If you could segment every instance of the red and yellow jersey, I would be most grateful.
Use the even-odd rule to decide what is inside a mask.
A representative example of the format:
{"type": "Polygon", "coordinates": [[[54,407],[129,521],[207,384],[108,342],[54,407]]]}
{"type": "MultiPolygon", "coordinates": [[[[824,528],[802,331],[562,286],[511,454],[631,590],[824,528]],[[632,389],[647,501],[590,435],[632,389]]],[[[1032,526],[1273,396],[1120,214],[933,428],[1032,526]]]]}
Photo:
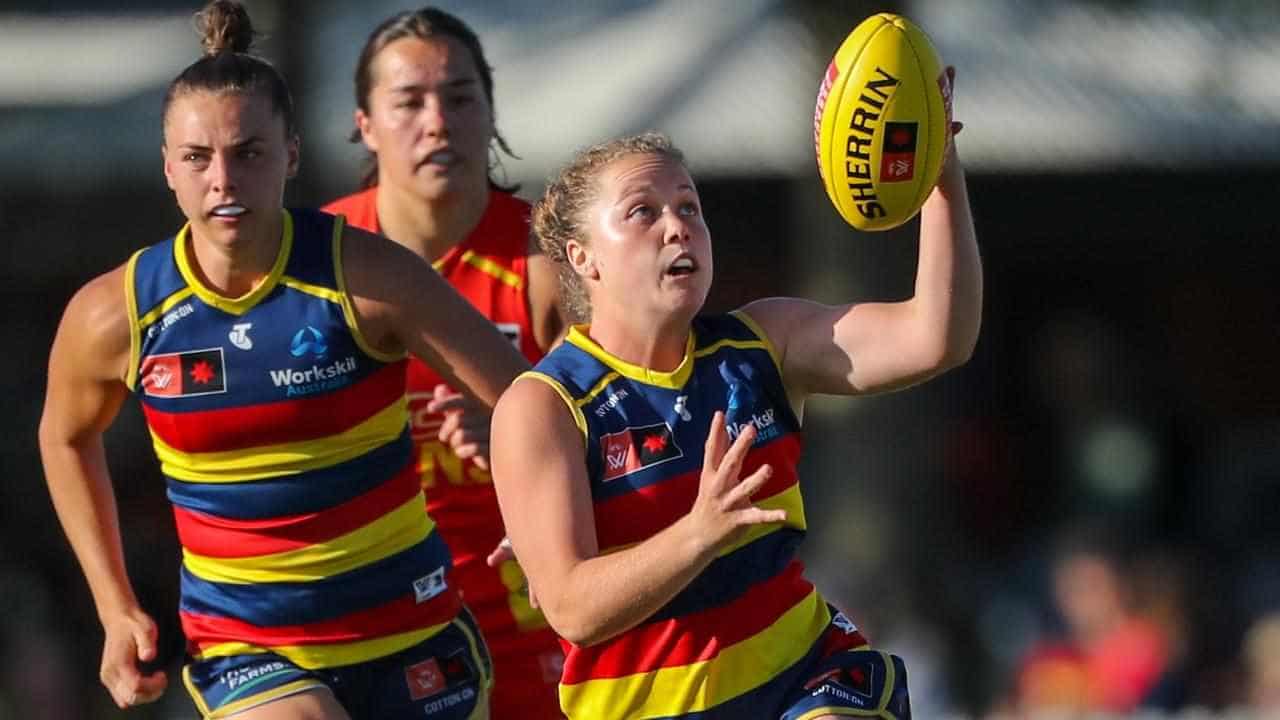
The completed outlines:
{"type": "MultiPolygon", "coordinates": [[[[555,682],[559,675],[560,653],[557,639],[540,612],[529,605],[524,575],[513,560],[496,569],[488,567],[485,559],[505,535],[490,474],[469,460],[461,460],[436,436],[444,416],[426,411],[435,387],[444,381],[431,367],[412,357],[408,366],[409,409],[427,507],[454,556],[451,577],[479,622],[495,661],[495,713],[515,672],[503,673],[503,668],[519,658],[537,663],[536,671],[526,665],[517,674],[539,673],[538,682],[555,682]]],[[[512,341],[527,359],[534,363],[543,356],[532,330],[528,299],[529,204],[508,193],[491,190],[487,207],[479,225],[460,243],[432,264],[439,273],[512,341]]],[[[376,210],[376,187],[331,202],[324,210],[346,216],[351,225],[380,233],[376,210]]]]}
{"type": "Polygon", "coordinates": [[[189,259],[188,230],[135,254],[127,265],[127,300],[132,322],[129,385],[140,398],[173,506],[182,553],[180,616],[192,656],[202,659],[270,650],[308,668],[341,666],[385,656],[416,644],[446,628],[460,610],[459,598],[446,581],[450,555],[440,533],[422,508],[423,498],[414,469],[404,390],[404,357],[378,352],[360,335],[342,278],[341,255],[342,221],[315,211],[285,211],[280,251],[268,277],[249,294],[231,300],[204,287],[189,259]]]}
{"type": "Polygon", "coordinates": [[[652,371],[615,358],[589,338],[582,326],[572,327],[565,341],[525,376],[549,383],[565,401],[583,435],[598,544],[601,555],[643,542],[689,512],[698,493],[706,434],[715,411],[723,411],[731,438],[753,425],[758,434],[742,465],[743,477],[767,462],[775,472],[752,499],[761,508],[787,510],[786,522],[752,526],[664,607],[628,631],[588,648],[569,644],[560,692],[562,706],[569,717],[597,720],[660,718],[720,719],[762,716],[798,683],[796,674],[822,650],[820,640],[833,618],[831,610],[804,576],[795,550],[807,530],[796,467],[802,445],[799,424],[786,397],[773,347],[747,315],[737,314],[695,319],[682,365],[670,373],[652,371]]]}

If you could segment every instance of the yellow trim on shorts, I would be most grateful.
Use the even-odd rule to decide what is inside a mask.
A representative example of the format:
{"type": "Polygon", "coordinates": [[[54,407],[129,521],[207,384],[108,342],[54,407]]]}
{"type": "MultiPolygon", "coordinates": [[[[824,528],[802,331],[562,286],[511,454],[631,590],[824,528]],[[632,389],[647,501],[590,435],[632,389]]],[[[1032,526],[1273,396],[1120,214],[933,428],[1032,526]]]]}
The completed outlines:
{"type": "Polygon", "coordinates": [[[299,679],[278,687],[223,706],[214,712],[210,710],[202,695],[198,692],[190,676],[190,665],[185,665],[182,671],[183,684],[201,716],[206,720],[219,720],[281,698],[318,688],[331,692],[331,688],[319,679],[311,678],[299,679]]]}
{"type": "Polygon", "coordinates": [[[830,623],[830,611],[815,590],[805,597],[770,626],[755,635],[721,650],[713,659],[614,678],[589,680],[577,684],[560,686],[561,703],[573,716],[586,718],[615,716],[621,711],[629,717],[664,717],[704,711],[752,690],[805,657],[830,623]]]}
{"type": "Polygon", "coordinates": [[[324,542],[274,554],[228,558],[201,555],[182,549],[183,566],[201,580],[219,583],[246,584],[292,582],[309,582],[342,574],[371,564],[408,549],[425,540],[432,532],[434,524],[424,511],[425,499],[421,491],[406,503],[376,520],[356,530],[324,542]]]}
{"type": "Polygon", "coordinates": [[[515,380],[526,378],[539,381],[551,387],[562,399],[570,411],[577,426],[583,435],[584,444],[589,436],[584,414],[574,399],[565,387],[558,381],[550,376],[534,370],[522,372],[515,380]]]}
{"type": "Polygon", "coordinates": [[[155,432],[151,433],[154,449],[161,463],[162,471],[170,477],[189,482],[212,483],[230,483],[250,481],[299,473],[332,466],[360,456],[399,438],[408,422],[407,398],[403,394],[382,410],[363,422],[339,434],[314,440],[224,451],[200,453],[187,453],[168,446],[155,432]]]}

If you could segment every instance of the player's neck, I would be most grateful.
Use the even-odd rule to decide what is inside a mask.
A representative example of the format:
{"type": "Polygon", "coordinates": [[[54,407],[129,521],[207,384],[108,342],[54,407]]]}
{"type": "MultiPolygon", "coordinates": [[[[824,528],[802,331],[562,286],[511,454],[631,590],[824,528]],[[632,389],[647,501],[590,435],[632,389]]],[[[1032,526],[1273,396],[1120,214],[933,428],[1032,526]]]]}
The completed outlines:
{"type": "Polygon", "coordinates": [[[218,243],[201,237],[199,230],[193,227],[186,239],[186,252],[191,270],[207,289],[227,298],[240,298],[252,292],[270,273],[275,264],[281,248],[282,219],[267,226],[261,235],[248,242],[218,243]]]}
{"type": "Polygon", "coordinates": [[[448,196],[436,202],[428,203],[405,191],[387,185],[379,187],[376,202],[379,226],[382,234],[413,251],[430,262],[437,260],[455,246],[463,242],[479,223],[488,204],[488,192],[477,198],[464,198],[461,194],[448,196]]]}
{"type": "Polygon", "coordinates": [[[597,311],[593,313],[592,322],[587,331],[591,339],[612,355],[627,363],[659,372],[667,373],[675,371],[684,360],[691,326],[686,322],[676,323],[663,326],[643,320],[638,314],[614,313],[603,314],[597,311]]]}

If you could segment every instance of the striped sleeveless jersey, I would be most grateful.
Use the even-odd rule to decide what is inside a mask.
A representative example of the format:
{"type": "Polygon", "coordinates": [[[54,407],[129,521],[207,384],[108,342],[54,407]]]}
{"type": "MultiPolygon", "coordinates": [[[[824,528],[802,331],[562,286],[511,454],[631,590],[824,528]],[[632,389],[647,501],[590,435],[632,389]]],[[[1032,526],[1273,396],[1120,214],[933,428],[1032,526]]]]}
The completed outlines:
{"type": "Polygon", "coordinates": [[[716,410],[723,411],[732,438],[752,424],[759,434],[743,465],[743,477],[768,462],[775,473],[752,500],[764,509],[786,508],[787,521],[752,527],[663,608],[637,626],[596,646],[580,647],[567,643],[560,701],[570,718],[694,718],[705,719],[757,717],[761,708],[775,707],[816,651],[814,646],[832,619],[830,609],[804,577],[795,551],[807,528],[795,469],[802,445],[799,424],[786,397],[773,347],[746,314],[736,314],[695,319],[682,364],[671,373],[656,372],[618,360],[591,340],[582,326],[572,328],[565,342],[525,375],[548,383],[564,398],[585,438],[585,454],[600,552],[604,554],[644,541],[688,513],[697,495],[707,431],[716,410]]]}
{"type": "Polygon", "coordinates": [[[231,300],[206,289],[192,268],[186,226],[174,237],[136,253],[127,265],[128,304],[133,319],[129,383],[140,399],[173,506],[182,553],[180,618],[194,659],[271,650],[310,669],[358,663],[409,648],[446,627],[461,603],[446,581],[449,553],[426,513],[413,462],[404,392],[404,358],[378,352],[359,334],[342,278],[341,255],[342,221],[316,211],[285,211],[280,252],[268,276],[250,293],[231,300]]]}

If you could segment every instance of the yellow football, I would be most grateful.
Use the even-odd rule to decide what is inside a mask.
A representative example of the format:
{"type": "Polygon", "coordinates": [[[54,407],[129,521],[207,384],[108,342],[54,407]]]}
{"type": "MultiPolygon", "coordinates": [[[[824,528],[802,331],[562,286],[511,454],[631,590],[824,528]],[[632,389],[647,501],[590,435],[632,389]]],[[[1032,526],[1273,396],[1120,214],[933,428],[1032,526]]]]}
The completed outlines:
{"type": "Polygon", "coordinates": [[[842,43],[828,67],[818,94],[814,117],[814,136],[818,169],[828,196],[842,217],[855,228],[868,231],[885,230],[903,224],[916,215],[936,183],[942,166],[951,126],[951,87],[937,52],[927,35],[909,20],[894,14],[878,13],[859,24],[842,43]]]}

